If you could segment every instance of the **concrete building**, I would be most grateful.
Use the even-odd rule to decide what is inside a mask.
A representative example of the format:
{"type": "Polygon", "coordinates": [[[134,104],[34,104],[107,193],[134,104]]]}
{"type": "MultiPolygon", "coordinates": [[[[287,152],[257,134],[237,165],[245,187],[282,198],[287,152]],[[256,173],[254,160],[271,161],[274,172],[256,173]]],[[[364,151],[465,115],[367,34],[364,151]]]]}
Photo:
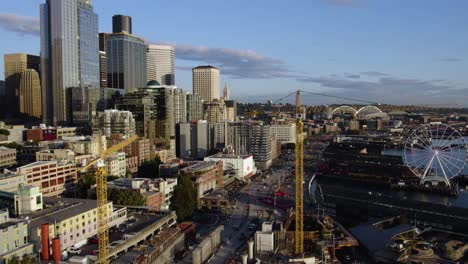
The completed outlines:
{"type": "Polygon", "coordinates": [[[228,123],[227,132],[226,131],[227,137],[226,146],[231,146],[234,154],[243,155],[252,154],[255,161],[259,169],[265,169],[270,167],[273,161],[273,150],[272,141],[270,126],[264,124],[260,121],[246,121],[242,122],[228,123]]]}
{"type": "Polygon", "coordinates": [[[147,82],[154,80],[158,81],[162,85],[175,85],[175,78],[174,55],[174,47],[166,45],[147,45],[146,48],[147,77],[147,82]]]}
{"type": "MultiPolygon", "coordinates": [[[[6,114],[16,114],[19,110],[19,102],[21,74],[25,71],[32,70],[36,71],[37,74],[40,69],[40,57],[23,53],[16,54],[5,54],[4,57],[5,85],[5,103],[3,112],[6,114]]],[[[24,79],[24,88],[26,88],[27,81],[28,80],[24,79]]],[[[38,85],[34,80],[33,84],[31,79],[31,84],[38,85]]],[[[33,78],[32,72],[29,77],[33,78]]],[[[40,91],[40,85],[39,88],[40,91]]]]}
{"type": "Polygon", "coordinates": [[[226,178],[234,177],[240,180],[248,180],[249,178],[257,173],[257,169],[252,155],[247,155],[241,156],[233,154],[227,154],[219,153],[214,155],[210,156],[204,158],[204,161],[222,161],[223,165],[223,169],[225,180],[226,182],[226,178]]]}
{"type": "Polygon", "coordinates": [[[135,127],[135,120],[132,113],[128,111],[123,111],[113,109],[109,110],[105,110],[102,114],[100,118],[100,126],[103,130],[103,134],[108,137],[111,137],[111,135],[121,134],[127,138],[136,134],[135,127]]]}
{"type": "Polygon", "coordinates": [[[169,210],[170,202],[173,192],[174,187],[177,185],[177,179],[175,178],[162,179],[134,178],[121,178],[108,182],[108,188],[127,190],[131,190],[139,193],[144,196],[146,201],[145,206],[149,207],[153,210],[169,210]]]}
{"type": "MultiPolygon", "coordinates": [[[[29,226],[30,234],[30,239],[37,253],[41,248],[41,224],[49,224],[49,238],[60,237],[60,247],[63,251],[75,245],[82,245],[86,243],[87,239],[97,235],[98,224],[97,213],[97,205],[96,200],[91,200],[75,199],[44,197],[44,209],[27,215],[30,220],[29,226]]],[[[111,201],[105,207],[107,210],[109,228],[121,224],[127,220],[127,212],[126,208],[114,208],[111,201]]]]}
{"type": "Polygon", "coordinates": [[[225,119],[232,122],[237,121],[237,102],[233,100],[226,100],[225,103],[226,110],[225,119]]]}
{"type": "Polygon", "coordinates": [[[193,79],[193,93],[202,97],[205,102],[209,102],[214,99],[220,99],[220,72],[218,68],[211,66],[199,66],[192,69],[193,79]]]}
{"type": "Polygon", "coordinates": [[[285,122],[281,123],[271,124],[270,127],[271,134],[276,137],[277,140],[282,144],[292,143],[295,144],[296,138],[295,129],[296,131],[296,124],[293,122],[285,122]]]}
{"type": "Polygon", "coordinates": [[[30,185],[39,187],[43,195],[48,197],[61,195],[64,192],[71,189],[77,181],[77,173],[75,164],[67,161],[39,161],[17,168],[16,174],[23,175],[27,178],[27,183],[30,185]]]}
{"type": "Polygon", "coordinates": [[[47,149],[45,150],[41,150],[37,152],[36,153],[36,161],[49,161],[60,160],[58,161],[65,160],[71,162],[75,162],[75,152],[69,149],[56,149],[50,150],[52,149],[47,149]]]}
{"type": "Polygon", "coordinates": [[[4,191],[0,191],[0,204],[2,208],[6,208],[9,210],[10,214],[16,217],[20,217],[27,214],[44,209],[43,208],[43,199],[42,194],[39,187],[35,186],[25,185],[18,185],[15,191],[11,192],[4,191]]]}
{"type": "Polygon", "coordinates": [[[41,118],[42,116],[42,105],[40,80],[38,72],[33,69],[26,69],[20,73],[19,78],[18,94],[19,100],[19,112],[27,115],[32,117],[41,118]]]}
{"type": "Polygon", "coordinates": [[[220,122],[218,123],[209,123],[209,143],[210,147],[209,148],[211,152],[219,152],[223,150],[226,146],[226,137],[228,122],[220,122]]]}
{"type": "Polygon", "coordinates": [[[17,151],[16,149],[12,149],[0,146],[0,167],[4,167],[8,166],[15,165],[17,161],[16,160],[17,151]]]}
{"type": "Polygon", "coordinates": [[[27,180],[24,175],[20,175],[10,171],[6,170],[4,172],[0,174],[0,191],[9,192],[15,192],[18,188],[18,186],[27,184],[27,180]]]}
{"type": "Polygon", "coordinates": [[[210,123],[218,123],[222,121],[226,120],[226,106],[224,102],[224,101],[218,99],[214,99],[210,101],[203,104],[204,120],[206,120],[210,123]]]}
{"type": "Polygon", "coordinates": [[[8,263],[12,259],[16,257],[20,258],[25,255],[34,253],[33,246],[29,241],[28,225],[26,221],[14,219],[10,219],[8,210],[4,209],[0,209],[0,235],[0,256],[0,264],[8,263]]]}
{"type": "Polygon", "coordinates": [[[106,162],[107,168],[106,166],[107,171],[107,175],[109,175],[119,177],[125,177],[126,175],[126,171],[127,165],[126,160],[126,156],[125,152],[117,152],[110,155],[110,156],[106,158],[106,162]]]}
{"type": "MultiPolygon", "coordinates": [[[[127,164],[127,168],[128,172],[133,173],[137,172],[138,168],[142,163],[151,159],[151,147],[150,140],[141,136],[139,139],[126,146],[125,148],[121,149],[121,151],[126,153],[127,164]],[[129,160],[135,159],[135,163],[134,166],[129,166],[129,160]]],[[[117,135],[111,137],[108,141],[109,148],[110,147],[117,144],[125,140],[121,135],[117,135]]]]}
{"type": "Polygon", "coordinates": [[[180,123],[176,125],[176,156],[182,158],[198,159],[202,159],[207,156],[210,150],[209,141],[209,126],[207,122],[201,120],[196,122],[190,123],[180,123]]]}
{"type": "Polygon", "coordinates": [[[201,96],[189,93],[187,93],[186,101],[187,103],[187,108],[186,106],[187,112],[187,122],[202,120],[203,118],[203,102],[204,102],[201,96]]]}
{"type": "Polygon", "coordinates": [[[99,72],[98,16],[93,10],[92,1],[86,0],[47,0],[40,8],[41,48],[41,69],[43,120],[46,124],[59,125],[65,125],[70,121],[66,97],[66,89],[70,87],[100,87],[99,72]]]}
{"type": "Polygon", "coordinates": [[[194,184],[197,190],[198,200],[215,189],[224,187],[223,165],[221,161],[204,161],[194,163],[180,170],[180,173],[190,178],[194,184]]]}

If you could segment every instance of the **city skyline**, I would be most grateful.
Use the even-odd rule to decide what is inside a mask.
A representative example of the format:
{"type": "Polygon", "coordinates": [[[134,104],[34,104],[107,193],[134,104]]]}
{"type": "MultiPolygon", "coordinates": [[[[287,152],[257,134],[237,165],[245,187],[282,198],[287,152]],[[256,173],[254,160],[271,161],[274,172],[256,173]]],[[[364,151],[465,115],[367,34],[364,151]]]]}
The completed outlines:
{"type": "MultiPolygon", "coordinates": [[[[99,15],[99,32],[112,32],[112,15],[121,14],[132,16],[134,34],[144,38],[148,44],[163,43],[175,45],[177,85],[187,91],[192,91],[191,67],[208,64],[221,68],[221,84],[227,82],[231,88],[231,98],[243,102],[262,101],[278,99],[295,89],[305,90],[387,103],[414,104],[440,104],[468,106],[468,77],[464,73],[468,63],[464,50],[467,46],[468,39],[462,27],[468,20],[464,13],[468,4],[463,2],[413,1],[376,2],[363,0],[317,0],[313,1],[299,1],[292,5],[285,2],[268,3],[260,0],[255,7],[241,2],[231,3],[219,3],[211,1],[192,3],[183,3],[141,1],[141,5],[133,5],[124,1],[110,5],[108,1],[94,1],[94,11],[99,15]],[[158,13],[158,19],[154,21],[154,10],[175,10],[158,13]]],[[[0,32],[5,38],[0,54],[24,52],[30,54],[39,55],[40,46],[39,33],[39,5],[45,1],[19,1],[5,3],[0,19],[0,32]]],[[[342,100],[305,96],[303,101],[307,104],[350,103],[342,100]]],[[[1,62],[0,72],[3,76],[4,68],[1,62]]]]}

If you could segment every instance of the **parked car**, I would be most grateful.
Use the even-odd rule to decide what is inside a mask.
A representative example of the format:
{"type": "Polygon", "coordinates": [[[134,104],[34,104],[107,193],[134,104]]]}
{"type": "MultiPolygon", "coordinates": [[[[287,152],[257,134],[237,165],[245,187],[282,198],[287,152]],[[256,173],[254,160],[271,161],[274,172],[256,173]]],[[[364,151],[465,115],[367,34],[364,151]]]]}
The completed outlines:
{"type": "Polygon", "coordinates": [[[77,248],[71,247],[72,248],[68,248],[67,250],[69,253],[76,254],[81,254],[82,250],[77,248]]]}

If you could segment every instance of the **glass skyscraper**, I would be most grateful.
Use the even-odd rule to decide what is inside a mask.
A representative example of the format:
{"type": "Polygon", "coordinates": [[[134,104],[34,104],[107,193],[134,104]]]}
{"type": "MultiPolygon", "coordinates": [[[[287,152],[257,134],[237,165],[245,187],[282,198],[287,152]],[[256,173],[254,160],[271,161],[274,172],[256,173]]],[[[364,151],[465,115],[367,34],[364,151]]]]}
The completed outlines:
{"type": "Polygon", "coordinates": [[[41,67],[43,94],[43,117],[45,124],[64,125],[68,123],[70,107],[67,105],[66,90],[71,87],[99,87],[99,60],[98,37],[98,25],[97,16],[93,11],[92,0],[46,0],[46,3],[41,5],[40,13],[41,39],[41,67]]]}
{"type": "Polygon", "coordinates": [[[129,90],[129,89],[145,87],[147,78],[146,77],[146,47],[143,39],[127,33],[123,32],[119,33],[106,34],[107,73],[108,88],[115,88],[129,90]]]}

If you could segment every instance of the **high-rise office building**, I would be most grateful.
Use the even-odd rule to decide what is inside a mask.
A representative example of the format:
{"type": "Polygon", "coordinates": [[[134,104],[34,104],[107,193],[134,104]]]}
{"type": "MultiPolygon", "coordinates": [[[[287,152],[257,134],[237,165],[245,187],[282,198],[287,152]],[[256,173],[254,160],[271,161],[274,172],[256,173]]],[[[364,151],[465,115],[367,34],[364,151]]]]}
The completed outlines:
{"type": "Polygon", "coordinates": [[[223,100],[215,99],[207,103],[204,103],[203,106],[204,120],[206,120],[211,123],[217,123],[226,120],[226,106],[223,100]]]}
{"type": "Polygon", "coordinates": [[[87,129],[91,128],[95,124],[95,120],[97,116],[97,106],[99,99],[99,88],[89,87],[73,87],[67,88],[69,104],[70,109],[69,113],[70,115],[69,120],[73,125],[83,127],[87,129]]]}
{"type": "Polygon", "coordinates": [[[207,103],[214,99],[220,99],[220,73],[218,68],[211,66],[199,66],[192,69],[193,79],[193,93],[202,97],[203,100],[207,103]]]}
{"type": "Polygon", "coordinates": [[[19,112],[34,117],[41,118],[42,114],[42,106],[41,93],[40,80],[39,75],[37,71],[33,69],[27,69],[22,71],[19,78],[19,87],[18,91],[19,103],[19,112]]]}
{"type": "Polygon", "coordinates": [[[107,88],[108,84],[107,83],[107,56],[105,51],[99,51],[99,62],[100,68],[99,66],[100,76],[100,88],[107,88]]]}
{"type": "Polygon", "coordinates": [[[225,101],[224,101],[226,108],[226,114],[225,116],[227,121],[231,121],[232,122],[237,120],[237,102],[233,100],[227,100],[225,101]]]}
{"type": "Polygon", "coordinates": [[[155,108],[153,96],[146,91],[137,91],[126,94],[117,100],[116,105],[116,109],[129,111],[132,112],[133,116],[135,120],[136,132],[139,136],[143,136],[152,140],[156,139],[155,138],[155,123],[154,116],[155,108]]]}
{"type": "Polygon", "coordinates": [[[70,87],[99,87],[100,83],[99,78],[98,20],[97,15],[93,12],[92,0],[46,0],[46,3],[42,4],[40,9],[41,45],[41,73],[43,109],[43,118],[46,123],[57,125],[67,124],[70,110],[67,105],[66,94],[66,89],[70,87]]]}
{"type": "Polygon", "coordinates": [[[174,47],[166,45],[147,45],[147,54],[146,52],[147,60],[147,82],[154,80],[158,81],[162,85],[175,85],[174,55],[174,47]]]}
{"type": "Polygon", "coordinates": [[[187,122],[201,120],[203,119],[203,99],[198,95],[196,95],[191,93],[187,93],[186,99],[187,105],[186,110],[187,108],[187,122]]]}
{"type": "Polygon", "coordinates": [[[104,111],[101,115],[100,120],[100,125],[103,129],[104,134],[106,137],[110,137],[114,135],[120,134],[128,138],[135,135],[135,120],[132,113],[129,111],[122,111],[113,109],[109,109],[104,111]]]}
{"type": "Polygon", "coordinates": [[[112,21],[113,33],[119,33],[124,32],[130,34],[132,34],[132,18],[129,16],[118,14],[120,15],[115,15],[112,17],[112,21]]]}
{"type": "Polygon", "coordinates": [[[186,122],[187,115],[186,104],[186,93],[181,89],[174,86],[162,86],[155,81],[151,81],[146,88],[139,89],[146,92],[153,96],[155,108],[155,116],[154,114],[156,129],[156,136],[167,139],[175,138],[175,125],[179,123],[186,122]]]}
{"type": "Polygon", "coordinates": [[[145,87],[147,82],[146,73],[146,46],[143,39],[125,32],[115,33],[106,34],[107,75],[107,82],[109,88],[125,89],[126,92],[130,89],[145,87]]]}
{"type": "Polygon", "coordinates": [[[40,63],[40,57],[23,53],[16,54],[4,54],[5,78],[5,109],[8,109],[7,114],[14,114],[19,112],[19,96],[18,98],[19,91],[20,77],[22,72],[28,69],[32,69],[39,73],[40,63]]]}
{"type": "Polygon", "coordinates": [[[205,121],[200,120],[192,123],[180,123],[176,125],[176,153],[177,157],[186,158],[198,159],[202,159],[208,155],[209,151],[209,124],[205,121]]]}

